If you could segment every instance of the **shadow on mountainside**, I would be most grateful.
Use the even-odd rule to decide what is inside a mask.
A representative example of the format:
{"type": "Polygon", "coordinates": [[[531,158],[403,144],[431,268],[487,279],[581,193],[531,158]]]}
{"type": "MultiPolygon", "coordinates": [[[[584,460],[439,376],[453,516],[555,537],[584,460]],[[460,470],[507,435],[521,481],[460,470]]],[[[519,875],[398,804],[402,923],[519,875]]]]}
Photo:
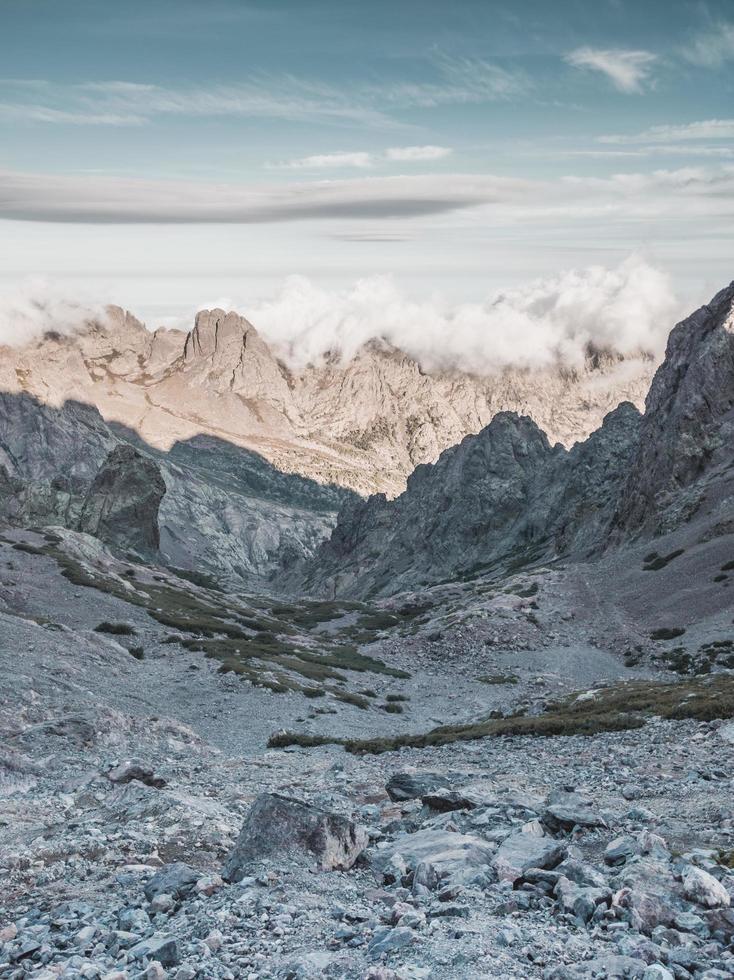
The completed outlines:
{"type": "Polygon", "coordinates": [[[161,557],[168,562],[186,568],[204,567],[209,572],[246,580],[266,578],[285,563],[309,555],[331,531],[341,506],[356,496],[353,492],[333,485],[323,485],[296,474],[284,473],[260,455],[219,438],[203,435],[175,443],[167,453],[151,446],[134,430],[118,423],[107,423],[95,406],[68,398],[61,407],[47,405],[32,395],[0,392],[0,518],[19,525],[55,523],[78,529],[85,495],[111,452],[120,445],[129,444],[159,467],[168,489],[161,505],[161,557]]]}

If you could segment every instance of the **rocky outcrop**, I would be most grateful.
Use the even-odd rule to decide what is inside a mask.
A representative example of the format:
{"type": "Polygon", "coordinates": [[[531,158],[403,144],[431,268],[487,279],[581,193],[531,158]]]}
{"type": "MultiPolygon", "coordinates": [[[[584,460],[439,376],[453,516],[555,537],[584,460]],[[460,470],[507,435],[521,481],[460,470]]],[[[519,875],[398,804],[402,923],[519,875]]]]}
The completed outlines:
{"type": "Polygon", "coordinates": [[[79,522],[80,529],[95,536],[113,548],[142,555],[151,555],[158,551],[160,540],[158,517],[160,504],[166,492],[166,486],[157,464],[129,445],[120,445],[111,452],[97,474],[85,498],[79,522]]]}
{"type": "Polygon", "coordinates": [[[404,494],[390,502],[382,494],[343,509],[330,540],[321,547],[315,559],[294,573],[293,582],[316,592],[361,596],[393,593],[544,558],[590,558],[633,537],[673,529],[691,517],[705,503],[729,527],[734,425],[734,283],[672,331],[665,360],[656,375],[643,416],[627,401],[606,416],[600,428],[568,452],[558,445],[554,449],[532,419],[508,413],[499,413],[483,431],[442,454],[434,466],[417,467],[404,494]]]}
{"type": "Polygon", "coordinates": [[[298,861],[316,862],[322,870],[349,870],[367,845],[368,839],[366,830],[346,817],[276,793],[260,795],[255,801],[245,822],[237,842],[227,859],[222,875],[229,881],[239,881],[246,874],[247,868],[255,862],[277,856],[280,861],[285,857],[298,861]]]}
{"type": "Polygon", "coordinates": [[[0,394],[0,518],[21,526],[55,524],[78,530],[84,510],[84,529],[94,534],[99,526],[109,542],[118,547],[119,534],[107,534],[104,521],[99,525],[99,499],[93,504],[87,498],[98,473],[114,449],[132,446],[151,466],[159,468],[167,488],[159,508],[160,562],[180,568],[202,571],[222,582],[260,581],[282,567],[311,555],[332,529],[339,507],[352,496],[349,492],[277,470],[261,456],[220,439],[202,437],[174,445],[168,454],[157,451],[124,426],[108,426],[94,407],[68,401],[57,409],[28,395],[0,394]]]}
{"type": "Polygon", "coordinates": [[[392,502],[380,494],[344,508],[330,540],[322,546],[305,576],[306,584],[317,588],[328,582],[327,589],[339,594],[393,592],[432,583],[445,578],[469,575],[492,557],[525,546],[532,538],[532,530],[526,518],[533,489],[541,473],[551,467],[556,457],[564,455],[562,447],[551,448],[543,431],[529,418],[501,412],[479,435],[466,437],[459,445],[444,452],[435,465],[419,466],[409,479],[405,493],[392,502]]]}
{"type": "Polygon", "coordinates": [[[631,463],[626,487],[617,517],[618,525],[626,531],[674,526],[691,515],[700,506],[707,489],[705,478],[731,462],[734,424],[734,287],[733,283],[673,329],[670,335],[664,360],[654,377],[647,399],[638,445],[631,463]]]}

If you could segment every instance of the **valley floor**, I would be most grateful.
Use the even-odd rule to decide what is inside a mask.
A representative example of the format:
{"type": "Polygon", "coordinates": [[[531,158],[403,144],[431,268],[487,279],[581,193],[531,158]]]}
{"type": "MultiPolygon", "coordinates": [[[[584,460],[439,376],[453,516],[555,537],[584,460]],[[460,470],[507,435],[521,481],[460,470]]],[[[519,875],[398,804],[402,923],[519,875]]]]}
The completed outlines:
{"type": "MultiPolygon", "coordinates": [[[[84,535],[4,531],[0,551],[0,977],[179,978],[363,978],[371,980],[628,977],[712,980],[733,976],[734,814],[734,725],[723,719],[647,717],[642,728],[549,738],[502,735],[376,754],[355,754],[337,745],[267,747],[274,732],[352,740],[394,737],[523,711],[536,719],[571,692],[608,690],[623,681],[670,680],[672,641],[652,642],[649,633],[679,611],[640,608],[638,580],[685,574],[670,567],[644,572],[642,555],[602,569],[550,567],[497,584],[474,582],[370,608],[362,604],[311,605],[212,593],[165,572],[121,563],[84,535]],[[237,884],[224,883],[219,874],[256,796],[275,791],[354,818],[369,830],[370,847],[349,871],[323,871],[287,853],[260,862],[237,884]],[[160,869],[179,861],[196,871],[186,890],[147,898],[143,889],[160,869]],[[403,800],[385,790],[396,772],[413,788],[403,800]]],[[[696,657],[712,643],[726,654],[727,616],[700,612],[688,631],[696,657]]],[[[718,553],[689,550],[683,560],[722,564],[728,541],[717,542],[718,553]]]]}

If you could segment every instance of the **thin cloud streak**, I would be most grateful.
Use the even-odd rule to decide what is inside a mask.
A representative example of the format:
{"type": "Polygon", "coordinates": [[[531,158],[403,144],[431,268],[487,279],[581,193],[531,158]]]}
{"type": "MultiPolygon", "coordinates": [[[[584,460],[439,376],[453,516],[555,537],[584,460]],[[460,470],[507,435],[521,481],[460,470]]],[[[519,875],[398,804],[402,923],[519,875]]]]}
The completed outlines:
{"type": "Polygon", "coordinates": [[[658,57],[649,51],[612,49],[597,49],[589,47],[582,47],[566,54],[565,59],[567,63],[578,69],[588,69],[599,72],[606,76],[619,91],[628,94],[641,93],[650,76],[652,68],[658,57]]]}
{"type": "Polygon", "coordinates": [[[721,68],[728,60],[734,60],[734,23],[722,22],[715,25],[712,29],[701,34],[694,38],[690,44],[682,49],[683,56],[690,62],[701,67],[713,69],[721,68]]]}
{"type": "Polygon", "coordinates": [[[267,165],[267,169],[294,170],[317,170],[351,168],[366,169],[382,164],[393,162],[417,163],[442,159],[452,154],[453,150],[448,147],[428,145],[421,146],[392,147],[381,153],[371,153],[367,151],[337,151],[326,154],[318,154],[267,165]]]}
{"type": "Polygon", "coordinates": [[[35,79],[25,87],[20,79],[0,80],[0,87],[12,91],[13,97],[4,101],[6,113],[30,122],[81,125],[140,125],[161,116],[270,118],[292,121],[317,121],[338,125],[350,124],[385,129],[406,126],[391,114],[394,110],[489,102],[517,97],[528,90],[529,82],[523,75],[483,60],[450,58],[437,53],[430,61],[436,80],[417,83],[390,82],[378,84],[353,83],[340,89],[328,84],[291,75],[276,76],[263,73],[252,75],[237,85],[202,86],[177,89],[154,84],[120,81],[91,81],[70,85],[58,85],[35,79]],[[23,88],[33,94],[33,103],[22,101],[23,88]]]}
{"type": "Polygon", "coordinates": [[[662,143],[682,141],[709,140],[713,139],[734,140],[734,119],[711,119],[682,124],[666,124],[656,125],[636,134],[615,134],[599,136],[598,142],[609,144],[662,143]]]}
{"type": "Polygon", "coordinates": [[[568,175],[556,180],[538,180],[483,174],[429,174],[296,182],[284,185],[139,180],[107,177],[77,177],[0,171],[0,217],[19,220],[91,223],[268,223],[314,219],[409,219],[482,208],[482,218],[494,222],[510,222],[562,217],[569,220],[616,216],[620,220],[670,216],[721,219],[734,215],[734,165],[716,167],[688,167],[644,173],[621,173],[602,178],[568,175]]]}

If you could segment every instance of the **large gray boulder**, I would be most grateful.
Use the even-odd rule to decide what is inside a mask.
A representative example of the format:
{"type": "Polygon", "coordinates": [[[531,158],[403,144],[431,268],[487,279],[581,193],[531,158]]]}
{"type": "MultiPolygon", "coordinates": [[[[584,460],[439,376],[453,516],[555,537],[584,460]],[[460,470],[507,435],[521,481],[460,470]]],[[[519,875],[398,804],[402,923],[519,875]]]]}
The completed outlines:
{"type": "Polygon", "coordinates": [[[176,900],[183,898],[192,890],[197,881],[202,875],[184,862],[177,862],[166,865],[149,879],[144,888],[145,897],[151,902],[156,896],[164,894],[169,895],[176,900]]]}
{"type": "Polygon", "coordinates": [[[387,792],[391,800],[399,802],[420,798],[427,794],[433,793],[443,789],[447,790],[450,786],[450,782],[444,774],[436,772],[399,771],[393,774],[389,779],[386,785],[387,792]]]}
{"type": "Polygon", "coordinates": [[[302,801],[275,793],[259,795],[253,804],[236,843],[228,857],[222,873],[225,879],[236,882],[243,878],[249,865],[262,860],[271,859],[316,862],[321,870],[349,870],[368,844],[367,830],[341,814],[323,810],[302,801]]]}
{"type": "Polygon", "coordinates": [[[566,847],[564,842],[545,837],[539,837],[534,834],[519,832],[511,835],[502,843],[493,861],[494,867],[501,879],[515,882],[524,872],[532,868],[551,869],[558,865],[566,855],[566,847]]]}
{"type": "Polygon", "coordinates": [[[90,533],[111,546],[144,555],[158,552],[160,540],[158,517],[161,502],[166,492],[166,486],[158,466],[153,460],[143,455],[130,445],[120,445],[111,451],[95,477],[85,499],[79,523],[80,530],[90,533]]]}
{"type": "Polygon", "coordinates": [[[370,857],[370,863],[375,870],[382,874],[386,881],[398,881],[408,884],[419,885],[432,891],[447,883],[466,883],[479,875],[485,875],[490,869],[495,849],[483,839],[474,836],[440,830],[425,830],[414,833],[400,835],[393,842],[376,850],[370,857]]]}

